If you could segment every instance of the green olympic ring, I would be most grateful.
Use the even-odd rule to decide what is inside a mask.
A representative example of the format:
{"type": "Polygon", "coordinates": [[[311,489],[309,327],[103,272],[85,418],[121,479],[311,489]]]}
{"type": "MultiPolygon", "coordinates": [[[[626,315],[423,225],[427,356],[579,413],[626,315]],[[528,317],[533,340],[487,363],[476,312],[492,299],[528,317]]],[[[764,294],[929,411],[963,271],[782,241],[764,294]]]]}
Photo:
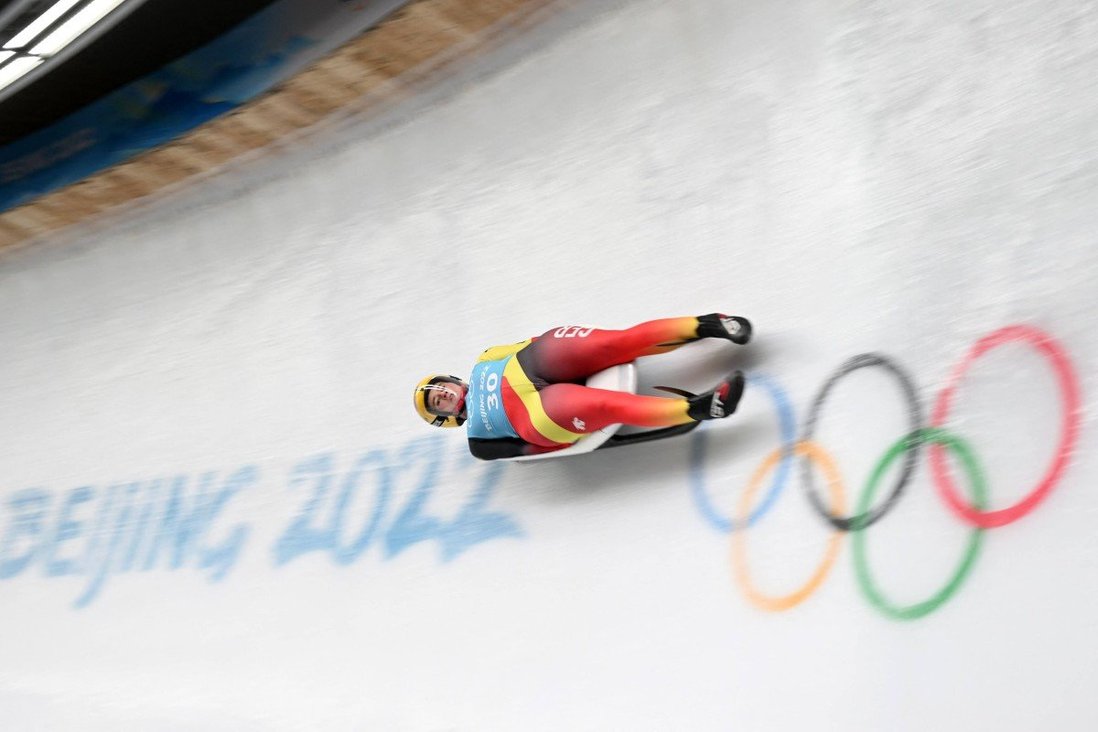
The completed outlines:
{"type": "MultiPolygon", "coordinates": [[[[971,533],[965,552],[957,568],[944,587],[929,599],[906,606],[899,606],[887,599],[874,583],[867,563],[865,531],[853,531],[853,552],[857,579],[860,587],[871,604],[886,616],[899,620],[914,620],[929,614],[946,602],[960,587],[975,563],[982,542],[983,528],[975,527],[971,533]]],[[[886,470],[899,455],[927,443],[942,445],[950,450],[960,459],[960,463],[967,476],[974,508],[984,511],[987,501],[986,480],[973,452],[967,442],[958,436],[939,428],[926,428],[915,431],[896,442],[884,455],[875,467],[859,499],[856,514],[861,514],[867,510],[886,470]]]]}

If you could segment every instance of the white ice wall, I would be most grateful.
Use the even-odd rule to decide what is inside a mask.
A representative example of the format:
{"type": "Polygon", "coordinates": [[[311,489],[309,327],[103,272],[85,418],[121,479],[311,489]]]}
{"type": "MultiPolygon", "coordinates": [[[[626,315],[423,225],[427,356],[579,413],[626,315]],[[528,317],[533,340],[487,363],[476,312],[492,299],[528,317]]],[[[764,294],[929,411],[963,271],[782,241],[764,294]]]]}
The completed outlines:
{"type": "MultiPolygon", "coordinates": [[[[1098,10],[1089,2],[679,2],[582,3],[421,103],[381,121],[350,123],[312,146],[223,178],[126,221],[102,225],[0,260],[0,628],[0,704],[6,728],[490,730],[1093,729],[1098,720],[1098,546],[1094,418],[1098,204],[1098,10]],[[719,309],[753,318],[758,339],[746,349],[710,342],[643,365],[647,378],[701,389],[734,364],[751,374],[740,414],[686,438],[535,465],[475,464],[458,433],[432,432],[411,413],[408,390],[425,371],[465,373],[480,350],[574,321],[612,326],[719,309]],[[1008,510],[1044,483],[1045,497],[1016,521],[982,532],[977,558],[944,604],[914,620],[889,617],[861,587],[851,535],[833,533],[806,498],[799,464],[755,475],[775,449],[802,436],[815,399],[838,368],[860,353],[883,356],[914,384],[918,407],[909,407],[897,376],[876,365],[834,381],[814,421],[815,448],[833,461],[849,515],[880,457],[913,427],[929,425],[941,392],[980,339],[996,333],[1034,337],[992,346],[961,376],[943,426],[966,442],[986,477],[987,507],[1008,510]],[[745,592],[745,577],[762,596],[788,595],[811,579],[833,540],[838,558],[801,604],[781,612],[745,592]],[[754,477],[757,521],[729,534],[754,477]]],[[[941,500],[925,449],[903,494],[861,537],[876,590],[896,606],[920,603],[949,583],[974,530],[941,500]]]]}

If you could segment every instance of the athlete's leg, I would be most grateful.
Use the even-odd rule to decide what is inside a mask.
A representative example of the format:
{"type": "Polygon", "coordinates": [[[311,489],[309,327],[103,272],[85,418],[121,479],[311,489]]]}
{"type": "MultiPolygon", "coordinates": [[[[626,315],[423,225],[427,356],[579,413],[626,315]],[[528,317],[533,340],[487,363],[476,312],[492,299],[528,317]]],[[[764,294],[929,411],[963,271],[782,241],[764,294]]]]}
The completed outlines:
{"type": "Polygon", "coordinates": [[[690,403],[685,399],[639,395],[587,387],[574,384],[560,383],[550,385],[539,391],[541,402],[547,416],[557,424],[571,431],[587,433],[600,429],[610,424],[620,423],[642,427],[658,427],[682,424],[692,420],[687,411],[690,403]]]}
{"type": "Polygon", "coordinates": [[[734,412],[742,395],[744,384],[743,374],[736,371],[710,391],[689,399],[639,395],[561,383],[549,385],[538,392],[546,415],[558,425],[574,432],[588,433],[616,423],[642,427],[666,427],[706,419],[727,417],[734,412]]]}
{"type": "Polygon", "coordinates": [[[552,383],[577,381],[611,366],[627,363],[640,357],[654,355],[671,351],[686,343],[705,337],[722,337],[744,343],[750,336],[750,325],[743,319],[712,314],[699,317],[679,317],[648,321],[624,330],[607,330],[575,326],[563,327],[548,331],[518,353],[524,370],[530,377],[552,383]],[[738,335],[734,338],[730,335],[729,327],[736,327],[738,335]]]}

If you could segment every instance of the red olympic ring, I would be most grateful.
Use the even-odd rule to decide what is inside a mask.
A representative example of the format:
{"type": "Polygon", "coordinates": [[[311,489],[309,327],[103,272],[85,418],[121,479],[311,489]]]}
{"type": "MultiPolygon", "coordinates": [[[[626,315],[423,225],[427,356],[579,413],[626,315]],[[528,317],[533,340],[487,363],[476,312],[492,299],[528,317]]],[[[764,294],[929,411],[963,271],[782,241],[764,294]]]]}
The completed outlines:
{"type": "Polygon", "coordinates": [[[1010,342],[1024,342],[1033,345],[1052,365],[1058,381],[1063,403],[1063,416],[1060,441],[1049,469],[1030,493],[1014,505],[1000,510],[979,511],[961,497],[946,465],[945,452],[941,445],[931,444],[929,452],[934,482],[939,494],[954,513],[972,525],[984,528],[991,528],[1006,525],[1028,514],[1044,499],[1059,480],[1069,461],[1078,437],[1082,412],[1080,392],[1076,376],[1064,349],[1048,334],[1034,327],[1025,325],[1012,325],[997,330],[980,339],[954,370],[946,386],[939,395],[931,417],[931,427],[941,428],[947,419],[957,387],[974,361],[993,348],[1010,342]]]}

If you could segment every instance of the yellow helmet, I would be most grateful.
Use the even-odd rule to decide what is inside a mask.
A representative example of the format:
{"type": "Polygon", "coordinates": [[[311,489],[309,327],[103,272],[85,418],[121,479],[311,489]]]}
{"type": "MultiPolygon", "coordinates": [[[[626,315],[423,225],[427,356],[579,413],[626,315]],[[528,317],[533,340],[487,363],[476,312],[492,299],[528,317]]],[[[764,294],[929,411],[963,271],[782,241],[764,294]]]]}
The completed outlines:
{"type": "Polygon", "coordinates": [[[461,386],[463,390],[467,389],[465,382],[455,376],[443,374],[432,374],[421,380],[417,385],[414,391],[413,397],[416,410],[422,419],[432,425],[447,428],[458,427],[464,424],[466,418],[460,414],[440,414],[435,412],[428,406],[427,397],[430,391],[440,388],[437,384],[446,383],[452,383],[461,386]]]}

